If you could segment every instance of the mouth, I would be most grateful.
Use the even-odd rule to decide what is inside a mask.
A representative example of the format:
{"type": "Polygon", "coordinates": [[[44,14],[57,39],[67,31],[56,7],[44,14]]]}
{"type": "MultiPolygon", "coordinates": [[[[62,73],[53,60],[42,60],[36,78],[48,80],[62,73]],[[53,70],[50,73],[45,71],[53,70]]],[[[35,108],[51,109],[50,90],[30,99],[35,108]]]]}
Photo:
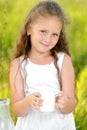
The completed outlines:
{"type": "Polygon", "coordinates": [[[48,47],[50,45],[48,43],[44,42],[40,43],[44,46],[48,47]]]}

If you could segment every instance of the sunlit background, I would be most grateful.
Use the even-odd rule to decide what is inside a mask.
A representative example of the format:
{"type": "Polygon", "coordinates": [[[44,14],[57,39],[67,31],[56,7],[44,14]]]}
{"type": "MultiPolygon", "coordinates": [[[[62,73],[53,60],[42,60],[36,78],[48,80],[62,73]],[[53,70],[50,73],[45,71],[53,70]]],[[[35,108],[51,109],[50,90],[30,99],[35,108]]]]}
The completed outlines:
{"type": "MultiPolygon", "coordinates": [[[[67,37],[69,41],[69,45],[72,58],[75,70],[76,76],[76,94],[78,98],[78,103],[74,113],[76,124],[77,130],[87,130],[87,0],[54,0],[56,1],[61,5],[66,15],[66,16],[70,22],[70,24],[66,27],[67,37]]],[[[12,50],[14,46],[19,33],[22,26],[25,18],[30,9],[40,0],[14,0],[16,1],[10,0],[0,0],[0,98],[4,98],[11,97],[10,95],[9,78],[9,66],[10,58],[12,54],[12,50]]],[[[10,105],[11,114],[14,121],[15,122],[16,122],[16,118],[12,111],[12,106],[10,105]]]]}

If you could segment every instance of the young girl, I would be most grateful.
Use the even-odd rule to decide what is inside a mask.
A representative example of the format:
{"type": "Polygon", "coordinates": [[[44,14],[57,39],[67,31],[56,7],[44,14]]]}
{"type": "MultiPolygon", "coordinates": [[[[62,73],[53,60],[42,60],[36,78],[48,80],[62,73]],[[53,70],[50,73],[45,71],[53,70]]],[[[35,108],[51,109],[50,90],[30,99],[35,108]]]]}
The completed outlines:
{"type": "Polygon", "coordinates": [[[16,125],[15,130],[75,130],[75,126],[74,119],[72,113],[75,107],[75,96],[74,92],[75,82],[74,71],[71,59],[69,54],[68,45],[66,40],[64,28],[65,24],[67,21],[60,6],[55,2],[53,1],[44,1],[39,3],[31,10],[26,19],[18,40],[17,43],[13,59],[10,66],[10,82],[12,98],[13,110],[14,112],[17,116],[18,117],[16,125]],[[47,113],[41,112],[40,109],[43,105],[44,101],[41,94],[39,90],[43,89],[44,87],[48,92],[48,87],[46,86],[48,86],[54,91],[59,92],[57,97],[55,101],[55,110],[51,112],[47,113]],[[34,91],[37,90],[39,91],[34,91]]]}

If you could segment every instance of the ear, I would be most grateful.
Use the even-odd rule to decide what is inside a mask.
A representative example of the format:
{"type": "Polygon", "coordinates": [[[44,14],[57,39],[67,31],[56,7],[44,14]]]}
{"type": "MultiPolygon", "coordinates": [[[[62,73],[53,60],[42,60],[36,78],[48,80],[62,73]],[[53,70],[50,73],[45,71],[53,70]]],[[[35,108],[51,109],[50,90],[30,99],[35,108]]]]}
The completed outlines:
{"type": "Polygon", "coordinates": [[[27,34],[28,36],[32,33],[30,33],[30,29],[27,29],[27,34]]]}
{"type": "Polygon", "coordinates": [[[28,26],[27,31],[27,32],[28,37],[31,33],[31,28],[32,27],[28,26]]]}

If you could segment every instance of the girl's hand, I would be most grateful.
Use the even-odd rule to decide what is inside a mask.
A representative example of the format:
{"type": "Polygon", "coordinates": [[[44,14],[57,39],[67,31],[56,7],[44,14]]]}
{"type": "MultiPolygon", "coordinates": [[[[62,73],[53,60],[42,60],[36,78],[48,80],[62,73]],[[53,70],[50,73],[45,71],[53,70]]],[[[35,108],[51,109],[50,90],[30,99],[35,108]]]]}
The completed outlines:
{"type": "Polygon", "coordinates": [[[72,104],[72,99],[64,95],[62,91],[61,91],[57,97],[56,100],[56,109],[57,109],[64,113],[67,113],[72,111],[73,103],[72,104]]]}
{"type": "Polygon", "coordinates": [[[29,95],[29,99],[30,103],[29,103],[31,107],[36,108],[34,109],[39,109],[40,107],[41,106],[42,106],[43,99],[42,101],[40,93],[36,92],[35,92],[29,95]]]}

